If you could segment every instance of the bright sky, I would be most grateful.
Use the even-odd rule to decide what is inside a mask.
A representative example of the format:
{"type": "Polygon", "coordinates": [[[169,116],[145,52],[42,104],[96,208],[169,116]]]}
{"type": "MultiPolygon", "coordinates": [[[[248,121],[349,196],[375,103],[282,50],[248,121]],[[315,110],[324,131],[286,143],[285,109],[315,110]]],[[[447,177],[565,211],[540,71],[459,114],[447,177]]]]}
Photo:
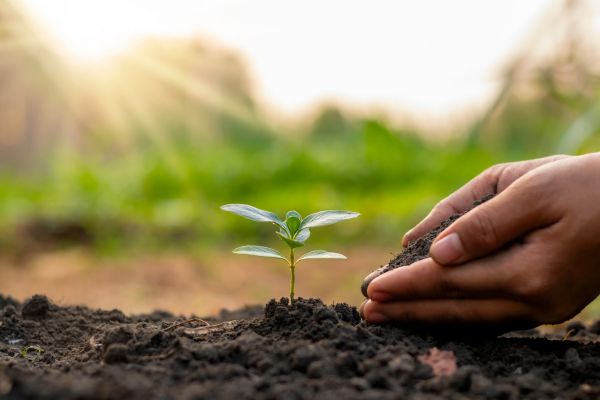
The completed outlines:
{"type": "Polygon", "coordinates": [[[271,0],[167,0],[21,0],[52,38],[75,60],[96,60],[124,50],[132,43],[148,35],[178,36],[196,33],[212,39],[230,48],[239,50],[248,63],[263,101],[279,110],[293,113],[325,100],[334,100],[354,106],[378,106],[391,111],[435,118],[451,118],[469,106],[481,106],[494,92],[502,66],[519,47],[521,40],[530,32],[551,2],[547,0],[410,0],[305,0],[293,1],[271,0]]]}

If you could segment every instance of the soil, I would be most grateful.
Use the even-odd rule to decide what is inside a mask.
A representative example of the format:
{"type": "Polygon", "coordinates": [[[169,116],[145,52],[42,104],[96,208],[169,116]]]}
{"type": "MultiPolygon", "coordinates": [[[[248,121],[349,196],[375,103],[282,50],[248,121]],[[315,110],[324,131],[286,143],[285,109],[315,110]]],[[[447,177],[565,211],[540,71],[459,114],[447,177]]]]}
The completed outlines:
{"type": "Polygon", "coordinates": [[[468,399],[597,399],[600,395],[600,322],[590,325],[572,323],[566,341],[563,333],[544,337],[534,330],[497,338],[480,336],[474,331],[470,336],[450,337],[444,332],[419,333],[391,325],[378,326],[362,323],[356,309],[345,304],[325,305],[318,299],[299,299],[291,306],[286,299],[230,312],[224,311],[215,317],[191,320],[161,312],[143,315],[126,316],[118,310],[106,311],[77,306],[67,307],[57,306],[43,296],[35,296],[24,303],[0,296],[0,399],[361,399],[468,399]]]}
{"type": "MultiPolygon", "coordinates": [[[[380,267],[368,275],[363,281],[361,286],[361,290],[364,296],[367,297],[367,290],[368,286],[372,280],[381,275],[400,267],[409,265],[413,263],[429,257],[429,252],[431,245],[437,236],[461,216],[467,212],[463,213],[456,213],[451,215],[434,229],[417,239],[409,243],[405,249],[386,264],[380,267]]],[[[488,194],[473,203],[473,208],[493,198],[495,194],[488,194]]]]}
{"type": "MultiPolygon", "coordinates": [[[[534,330],[495,337],[473,330],[458,335],[443,330],[424,332],[393,325],[370,325],[361,320],[356,309],[344,303],[327,306],[317,299],[298,299],[292,306],[287,299],[272,300],[265,306],[253,306],[234,311],[223,311],[217,316],[202,318],[177,317],[165,312],[128,316],[117,310],[95,310],[80,306],[68,307],[58,306],[44,296],[37,295],[22,303],[0,295],[0,399],[7,399],[395,399],[600,399],[600,321],[589,325],[573,321],[565,330],[543,335],[534,330]]],[[[433,239],[460,215],[454,215],[433,231],[412,243],[386,266],[384,272],[426,257],[433,239]]]]}

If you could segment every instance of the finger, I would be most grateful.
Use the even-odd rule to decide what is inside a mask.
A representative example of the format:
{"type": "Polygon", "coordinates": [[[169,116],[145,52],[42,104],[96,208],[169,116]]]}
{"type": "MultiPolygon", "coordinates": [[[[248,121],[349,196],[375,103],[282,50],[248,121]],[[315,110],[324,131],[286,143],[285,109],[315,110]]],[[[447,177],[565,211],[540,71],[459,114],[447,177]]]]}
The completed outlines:
{"type": "Polygon", "coordinates": [[[462,263],[493,252],[508,243],[535,229],[551,225],[559,220],[560,216],[552,211],[550,206],[551,202],[552,189],[532,181],[536,180],[523,178],[492,199],[475,208],[459,218],[436,238],[430,247],[430,256],[440,264],[453,264],[462,263]]]}
{"type": "Polygon", "coordinates": [[[361,284],[361,290],[362,294],[366,297],[368,297],[368,287],[373,280],[379,276],[385,273],[386,269],[388,266],[388,264],[385,265],[375,270],[368,275],[364,278],[361,284]]]}
{"type": "Polygon", "coordinates": [[[365,300],[359,307],[359,309],[358,309],[360,317],[363,319],[365,318],[364,315],[364,307],[368,301],[369,300],[365,300]]]}
{"type": "Polygon", "coordinates": [[[453,214],[466,212],[470,209],[475,201],[489,194],[495,194],[497,174],[495,169],[488,169],[473,179],[449,196],[439,202],[423,220],[405,234],[402,240],[402,245],[405,247],[411,242],[415,240],[434,229],[442,222],[453,214]]]}
{"type": "Polygon", "coordinates": [[[368,286],[367,293],[369,299],[379,302],[386,302],[402,300],[431,299],[484,298],[500,297],[512,288],[514,269],[510,267],[520,261],[523,253],[523,246],[515,245],[490,257],[483,258],[460,266],[456,268],[448,268],[438,263],[431,258],[424,259],[410,265],[398,268],[376,277],[368,286]]]}
{"type": "Polygon", "coordinates": [[[502,299],[444,299],[442,300],[423,300],[400,302],[380,303],[369,300],[364,304],[363,311],[364,318],[371,323],[397,322],[407,324],[456,326],[477,324],[479,326],[503,326],[512,329],[534,326],[538,324],[533,317],[534,313],[529,305],[514,300],[502,299]]]}
{"type": "Polygon", "coordinates": [[[542,165],[570,157],[566,155],[555,155],[542,158],[520,162],[495,165],[474,178],[455,192],[438,203],[432,210],[427,217],[405,234],[402,240],[402,244],[406,247],[408,243],[415,240],[434,229],[451,215],[455,213],[463,213],[471,209],[474,202],[489,194],[496,194],[502,192],[516,180],[528,172],[542,165]]]}

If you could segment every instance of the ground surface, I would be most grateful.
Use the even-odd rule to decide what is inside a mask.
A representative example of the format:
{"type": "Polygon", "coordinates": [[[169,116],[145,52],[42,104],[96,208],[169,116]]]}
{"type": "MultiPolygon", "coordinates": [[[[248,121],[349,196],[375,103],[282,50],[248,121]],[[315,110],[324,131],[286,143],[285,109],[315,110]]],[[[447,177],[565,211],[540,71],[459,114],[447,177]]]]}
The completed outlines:
{"type": "MultiPolygon", "coordinates": [[[[157,309],[168,310],[176,314],[214,315],[222,308],[237,309],[247,304],[261,304],[273,297],[278,298],[288,293],[289,273],[285,266],[274,260],[231,254],[229,248],[194,256],[172,253],[121,256],[117,258],[99,258],[82,247],[68,250],[34,253],[22,261],[0,256],[0,292],[22,301],[37,293],[44,293],[57,304],[84,304],[93,308],[111,309],[116,307],[127,314],[149,313],[157,309]]],[[[326,303],[343,302],[358,306],[364,299],[359,289],[360,281],[375,268],[389,261],[397,247],[386,248],[358,247],[353,249],[343,248],[333,249],[348,256],[348,260],[326,260],[300,265],[297,275],[297,291],[301,296],[320,298],[326,303]]],[[[592,320],[600,318],[600,299],[585,309],[579,319],[592,320]]]]}
{"type": "MultiPolygon", "coordinates": [[[[217,314],[222,308],[236,309],[248,304],[262,304],[272,297],[278,298],[289,293],[289,270],[278,260],[231,254],[231,248],[219,249],[195,255],[178,253],[144,254],[134,254],[115,257],[98,257],[84,248],[31,253],[22,260],[0,256],[0,292],[22,301],[37,293],[43,293],[59,304],[84,304],[90,307],[108,309],[117,308],[126,313],[148,313],[158,309],[168,310],[174,313],[208,315],[217,314]]],[[[393,249],[367,247],[349,248],[337,247],[333,249],[348,256],[348,260],[317,260],[301,265],[297,271],[297,292],[304,297],[318,297],[327,302],[345,302],[359,305],[363,298],[358,287],[361,281],[374,267],[385,262],[391,257],[393,249]]]]}
{"type": "MultiPolygon", "coordinates": [[[[404,398],[425,399],[600,399],[600,322],[583,324],[574,322],[545,334],[533,330],[494,338],[474,329],[458,334],[439,328],[435,331],[418,332],[394,325],[373,326],[361,321],[355,308],[343,303],[327,306],[317,299],[299,300],[291,306],[285,299],[204,318],[177,318],[165,311],[128,317],[119,310],[105,311],[57,305],[43,296],[35,296],[23,303],[0,295],[0,398],[15,399],[394,399],[404,398]]],[[[264,290],[285,287],[286,274],[281,274],[274,280],[259,272],[262,267],[255,264],[220,269],[194,268],[185,263],[165,266],[152,262],[132,277],[125,271],[112,271],[107,277],[115,277],[128,294],[127,284],[150,283],[154,290],[149,297],[173,296],[171,302],[182,305],[195,296],[202,303],[230,305],[227,300],[253,289],[264,290]]],[[[374,260],[366,254],[364,265],[334,273],[334,269],[306,268],[302,276],[311,275],[302,294],[318,288],[332,295],[331,289],[359,294],[354,288],[374,260]]],[[[450,221],[411,244],[376,273],[383,273],[427,256],[431,241],[450,221]]],[[[90,296],[119,302],[119,296],[110,296],[112,286],[100,279],[107,270],[92,268],[88,284],[78,288],[90,296]]],[[[73,275],[61,271],[60,262],[53,271],[45,262],[39,268],[40,274],[56,274],[67,282],[73,275]]],[[[7,284],[13,293],[18,281],[27,290],[34,288],[29,270],[27,282],[18,273],[7,284]]]]}
{"type": "Polygon", "coordinates": [[[558,336],[543,338],[530,333],[498,338],[472,337],[450,338],[443,332],[418,334],[392,326],[372,326],[360,321],[355,309],[344,304],[327,307],[317,300],[300,300],[292,307],[285,301],[268,303],[265,307],[252,307],[176,326],[181,320],[164,313],[127,317],[119,311],[92,310],[84,307],[58,307],[41,295],[21,304],[9,298],[0,297],[0,398],[13,399],[360,399],[434,398],[547,399],[597,399],[600,395],[600,323],[590,326],[572,324],[568,340],[558,336]],[[427,359],[421,357],[429,353],[435,354],[427,359]],[[432,348],[438,348],[448,353],[440,353],[432,348]]]}

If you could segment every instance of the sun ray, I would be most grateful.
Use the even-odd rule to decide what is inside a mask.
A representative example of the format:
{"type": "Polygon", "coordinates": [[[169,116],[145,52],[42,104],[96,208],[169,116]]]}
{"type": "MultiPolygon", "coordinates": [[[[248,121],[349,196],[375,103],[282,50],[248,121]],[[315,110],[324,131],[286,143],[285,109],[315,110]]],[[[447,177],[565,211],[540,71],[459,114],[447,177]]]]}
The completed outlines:
{"type": "Polygon", "coordinates": [[[255,114],[243,106],[233,101],[216,89],[203,79],[190,80],[189,76],[172,66],[166,63],[151,59],[142,54],[137,54],[135,60],[142,68],[152,73],[159,79],[178,88],[193,97],[204,106],[216,110],[221,110],[247,124],[256,124],[258,121],[255,114]]]}
{"type": "Polygon", "coordinates": [[[190,179],[188,172],[177,152],[173,149],[170,141],[166,140],[161,131],[161,125],[154,114],[145,106],[138,93],[134,92],[132,87],[128,83],[127,78],[122,71],[118,76],[115,76],[115,84],[119,85],[119,93],[122,100],[121,104],[123,108],[132,114],[134,121],[140,124],[144,131],[145,135],[155,143],[156,148],[163,156],[167,164],[180,181],[187,194],[192,199],[196,199],[199,194],[198,190],[190,179]]]}

